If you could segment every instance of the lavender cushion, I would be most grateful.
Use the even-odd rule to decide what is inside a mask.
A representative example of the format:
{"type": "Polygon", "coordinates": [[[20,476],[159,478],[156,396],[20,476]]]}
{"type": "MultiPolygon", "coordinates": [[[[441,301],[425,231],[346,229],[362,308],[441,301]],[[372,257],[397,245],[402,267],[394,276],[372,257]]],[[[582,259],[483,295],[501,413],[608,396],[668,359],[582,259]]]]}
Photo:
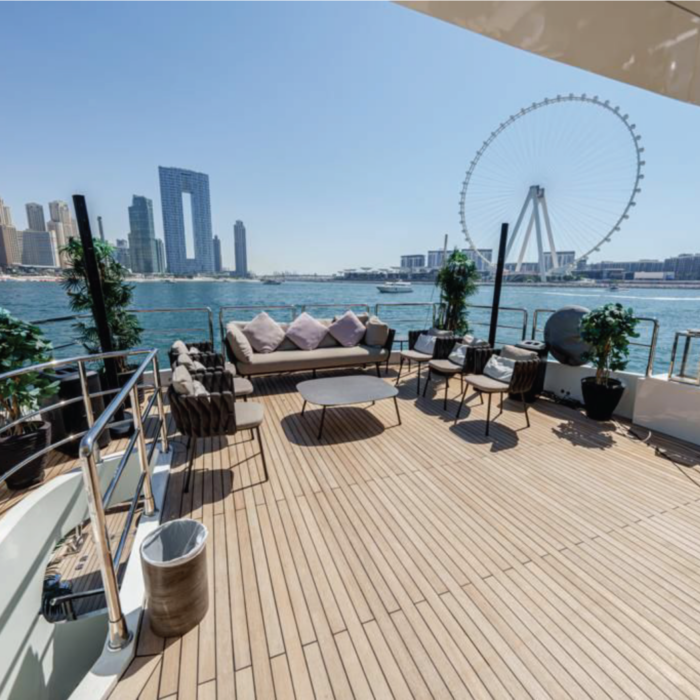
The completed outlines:
{"type": "Polygon", "coordinates": [[[255,351],[262,353],[270,353],[277,349],[284,339],[285,335],[284,331],[277,322],[272,319],[266,312],[262,312],[243,328],[243,332],[246,337],[255,351]]]}
{"type": "Polygon", "coordinates": [[[342,347],[354,347],[360,342],[366,332],[366,328],[353,312],[349,310],[342,316],[332,323],[328,329],[328,331],[338,342],[342,347]]]}
{"type": "Polygon", "coordinates": [[[292,322],[286,332],[286,338],[292,341],[300,350],[313,350],[317,348],[328,332],[328,328],[304,311],[303,313],[292,322]]]}

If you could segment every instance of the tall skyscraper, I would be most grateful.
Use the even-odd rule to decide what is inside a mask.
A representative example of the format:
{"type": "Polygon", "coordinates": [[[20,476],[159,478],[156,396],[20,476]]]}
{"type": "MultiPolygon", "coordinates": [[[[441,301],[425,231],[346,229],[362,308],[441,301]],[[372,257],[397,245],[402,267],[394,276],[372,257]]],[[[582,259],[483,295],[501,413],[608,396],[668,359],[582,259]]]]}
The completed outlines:
{"type": "Polygon", "coordinates": [[[234,225],[234,237],[235,259],[235,271],[237,277],[248,277],[246,230],[242,221],[237,220],[234,225]]]}
{"type": "Polygon", "coordinates": [[[166,258],[164,244],[160,238],[155,238],[156,250],[156,272],[160,274],[164,273],[166,270],[166,258]]]}
{"type": "Polygon", "coordinates": [[[208,175],[184,169],[159,166],[159,171],[161,198],[165,244],[168,270],[175,274],[185,274],[214,271],[214,261],[209,184],[208,175]],[[194,242],[194,258],[187,257],[183,200],[183,193],[190,193],[191,199],[192,227],[194,242]]]}
{"type": "Polygon", "coordinates": [[[222,260],[221,241],[218,236],[215,235],[213,239],[214,263],[214,272],[221,272],[223,268],[222,267],[222,260]]]}
{"type": "Polygon", "coordinates": [[[54,233],[46,231],[33,231],[27,230],[22,233],[22,264],[31,266],[52,267],[59,267],[59,259],[56,240],[54,233]]]}
{"type": "Polygon", "coordinates": [[[5,204],[2,198],[0,198],[0,224],[9,226],[13,226],[13,222],[10,207],[5,204]]]}
{"type": "Polygon", "coordinates": [[[49,231],[53,231],[56,235],[56,243],[59,248],[67,244],[70,239],[78,237],[78,226],[71,215],[70,210],[67,204],[59,199],[49,203],[49,215],[52,217],[46,227],[49,231]],[[56,225],[61,223],[60,227],[56,225]]]}
{"type": "Polygon", "coordinates": [[[20,240],[21,241],[19,232],[11,225],[0,224],[0,267],[9,267],[22,263],[20,240]]]}
{"type": "Polygon", "coordinates": [[[130,226],[129,243],[131,268],[133,272],[146,273],[156,272],[157,258],[155,231],[153,216],[153,201],[143,196],[132,195],[132,205],[128,208],[130,226]]]}
{"type": "Polygon", "coordinates": [[[115,250],[113,255],[116,261],[125,267],[131,269],[129,246],[127,240],[123,239],[117,239],[115,250]]]}
{"type": "Polygon", "coordinates": [[[24,206],[26,207],[27,221],[27,229],[34,231],[47,231],[43,205],[36,203],[28,203],[24,206]]]}

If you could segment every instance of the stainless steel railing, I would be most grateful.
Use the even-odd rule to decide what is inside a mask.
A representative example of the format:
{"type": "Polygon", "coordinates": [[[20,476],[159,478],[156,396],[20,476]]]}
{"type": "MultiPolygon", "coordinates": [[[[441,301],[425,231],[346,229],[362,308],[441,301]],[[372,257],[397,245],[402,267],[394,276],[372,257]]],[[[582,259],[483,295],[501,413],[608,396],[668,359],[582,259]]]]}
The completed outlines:
{"type": "Polygon", "coordinates": [[[313,303],[311,304],[304,304],[299,306],[299,313],[305,312],[309,309],[322,309],[326,310],[333,309],[341,309],[343,313],[348,310],[361,309],[361,313],[371,314],[371,309],[370,305],[362,303],[345,303],[319,304],[313,303]]]}
{"type": "Polygon", "coordinates": [[[687,330],[685,331],[677,331],[674,336],[673,346],[671,352],[671,359],[669,367],[668,376],[669,381],[694,384],[700,385],[700,363],[699,361],[694,374],[688,374],[688,363],[691,357],[691,351],[692,341],[696,339],[700,340],[700,332],[687,330]],[[677,357],[678,349],[681,339],[683,339],[683,348],[681,356],[680,369],[676,372],[677,357]]]}
{"type": "Polygon", "coordinates": [[[44,406],[0,427],[0,434],[37,416],[79,401],[84,403],[88,430],[71,435],[31,455],[0,477],[0,484],[28,464],[61,445],[80,438],[80,457],[89,515],[99,562],[103,588],[57,597],[52,602],[56,603],[71,599],[104,593],[108,612],[109,648],[117,650],[129,643],[132,635],[127,628],[120,603],[117,573],[139,501],[143,496],[144,512],[151,516],[155,509],[149,470],[150,461],[155,450],[159,433],[162,453],[169,452],[169,447],[157,349],[141,349],[79,356],[22,368],[1,374],[0,381],[9,380],[28,373],[49,372],[63,366],[77,366],[81,387],[81,396],[44,406]],[[131,403],[134,425],[134,433],[104,494],[101,492],[98,469],[100,458],[98,443],[101,433],[121,422],[113,420],[127,400],[131,403]],[[138,452],[140,474],[116,551],[112,555],[106,520],[105,511],[135,447],[138,452]],[[143,355],[142,362],[122,388],[90,393],[85,365],[100,361],[143,355]],[[144,425],[154,404],[159,412],[156,434],[150,447],[147,447],[144,425]],[[93,414],[92,398],[116,394],[107,407],[98,417],[93,414]],[[153,394],[142,412],[139,391],[153,389],[153,394]],[[152,384],[144,384],[143,377],[150,366],[153,378],[152,384]]]}
{"type": "MultiPolygon", "coordinates": [[[[631,340],[629,344],[635,347],[646,348],[647,352],[645,376],[649,376],[653,374],[659,333],[659,323],[657,319],[649,317],[637,317],[641,323],[650,326],[650,338],[648,342],[643,342],[631,340]]],[[[544,331],[544,327],[540,327],[538,323],[541,315],[555,313],[555,309],[536,309],[533,314],[533,319],[531,333],[531,340],[537,340],[539,333],[544,331]]]]}
{"type": "MultiPolygon", "coordinates": [[[[497,330],[510,330],[519,331],[522,341],[527,337],[528,321],[529,316],[528,312],[525,308],[517,307],[513,307],[499,306],[499,319],[502,318],[501,314],[517,314],[521,320],[516,326],[511,323],[504,323],[500,321],[497,325],[497,330]]],[[[468,309],[478,309],[491,312],[493,305],[484,305],[468,304],[468,309]]],[[[470,318],[470,326],[490,327],[490,319],[487,321],[475,321],[470,318]]],[[[498,344],[498,335],[496,335],[496,344],[498,344]]]]}

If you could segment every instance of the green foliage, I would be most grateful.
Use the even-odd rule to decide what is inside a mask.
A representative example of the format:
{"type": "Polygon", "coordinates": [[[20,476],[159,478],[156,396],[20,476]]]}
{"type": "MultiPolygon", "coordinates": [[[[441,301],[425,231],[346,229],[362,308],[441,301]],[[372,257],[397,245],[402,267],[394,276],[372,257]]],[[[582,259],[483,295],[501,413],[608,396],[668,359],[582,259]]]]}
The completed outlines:
{"type": "MultiPolygon", "coordinates": [[[[52,357],[52,347],[50,342],[45,339],[40,328],[13,317],[8,310],[0,307],[0,374],[26,367],[50,361],[52,357]]],[[[21,416],[38,408],[42,400],[56,393],[59,382],[52,381],[38,372],[30,372],[8,379],[0,380],[0,425],[18,420],[21,416]]],[[[23,423],[10,430],[10,434],[19,435],[32,429],[29,424],[23,423]]]]}
{"type": "MultiPolygon", "coordinates": [[[[139,346],[143,330],[135,315],[127,312],[132,302],[134,287],[125,281],[128,270],[113,258],[114,248],[104,241],[96,240],[94,244],[102,285],[108,321],[111,331],[114,350],[126,350],[139,346]]],[[[73,238],[63,249],[68,259],[68,267],[64,270],[62,284],[70,300],[72,310],[76,312],[90,312],[94,316],[93,302],[88,284],[82,244],[80,240],[73,238]]],[[[97,353],[101,350],[99,336],[94,320],[87,322],[79,321],[75,325],[82,343],[89,353],[97,353]]]]}
{"type": "Polygon", "coordinates": [[[592,346],[592,350],[584,355],[584,359],[591,362],[596,368],[596,383],[601,384],[607,384],[610,376],[610,371],[622,371],[627,367],[629,352],[629,339],[640,337],[635,328],[639,322],[631,308],[625,309],[620,303],[608,303],[590,312],[583,317],[581,325],[581,336],[584,341],[592,346]]]}
{"type": "Polygon", "coordinates": [[[436,284],[440,289],[440,297],[441,307],[437,325],[440,329],[453,331],[457,334],[465,334],[469,329],[467,314],[467,299],[476,292],[479,275],[473,261],[462,251],[455,249],[449,256],[438,273],[436,279],[436,284]]]}

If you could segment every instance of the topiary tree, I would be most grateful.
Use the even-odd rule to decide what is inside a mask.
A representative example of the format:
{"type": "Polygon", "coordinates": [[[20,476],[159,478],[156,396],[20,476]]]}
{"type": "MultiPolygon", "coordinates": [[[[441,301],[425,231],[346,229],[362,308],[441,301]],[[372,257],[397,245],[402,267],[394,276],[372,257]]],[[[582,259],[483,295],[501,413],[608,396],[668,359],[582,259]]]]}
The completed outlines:
{"type": "MultiPolygon", "coordinates": [[[[0,374],[26,367],[50,361],[52,357],[52,346],[39,327],[17,319],[6,309],[0,307],[0,374]]],[[[24,415],[39,408],[40,402],[44,399],[55,394],[58,389],[58,382],[52,381],[44,374],[37,372],[30,372],[0,381],[0,425],[6,425],[19,419],[24,415]]],[[[3,435],[21,435],[36,430],[37,422],[28,421],[9,429],[3,435]]]]}
{"type": "Polygon", "coordinates": [[[452,331],[461,335],[469,331],[467,304],[467,299],[476,292],[479,275],[474,262],[462,251],[455,249],[449,256],[439,271],[436,278],[436,284],[440,289],[440,313],[436,324],[439,329],[452,331]]]}
{"type": "MultiPolygon", "coordinates": [[[[128,307],[132,304],[134,286],[126,282],[128,270],[114,258],[114,248],[104,241],[94,240],[94,246],[101,279],[108,322],[111,330],[114,350],[128,350],[139,345],[143,330],[135,315],[128,312],[128,307]]],[[[88,284],[82,242],[74,237],[62,250],[67,256],[68,267],[64,271],[62,284],[70,300],[72,310],[76,312],[90,312],[93,316],[93,320],[87,322],[79,321],[74,325],[87,352],[98,353],[101,349],[98,331],[94,321],[94,307],[88,284]]]]}
{"type": "Polygon", "coordinates": [[[626,309],[619,303],[608,303],[586,314],[581,320],[581,338],[593,347],[590,351],[584,354],[583,359],[592,363],[596,368],[596,383],[605,385],[609,384],[610,372],[624,370],[628,364],[629,350],[629,339],[640,337],[635,328],[639,321],[630,307],[626,309]]]}

